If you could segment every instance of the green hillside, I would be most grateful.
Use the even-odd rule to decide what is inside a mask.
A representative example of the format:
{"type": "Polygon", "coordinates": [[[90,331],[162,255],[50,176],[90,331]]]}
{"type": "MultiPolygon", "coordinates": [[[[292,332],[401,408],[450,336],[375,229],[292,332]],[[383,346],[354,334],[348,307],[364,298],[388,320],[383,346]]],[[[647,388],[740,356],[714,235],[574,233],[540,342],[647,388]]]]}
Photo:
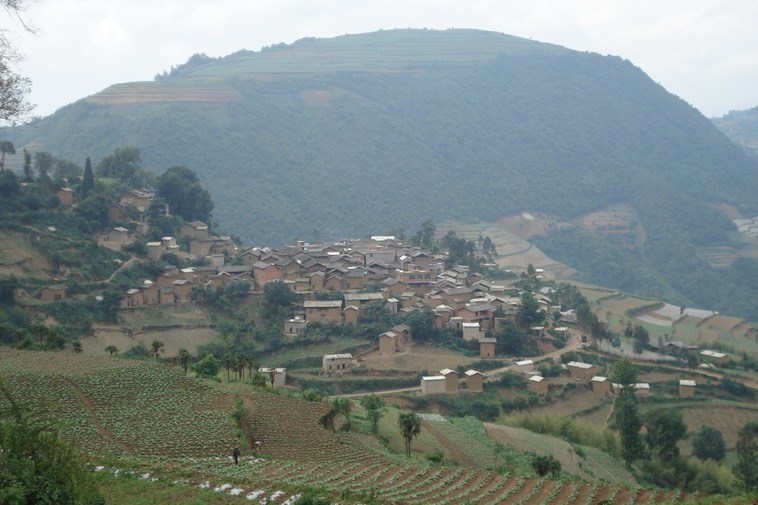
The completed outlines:
{"type": "MultiPolygon", "coordinates": [[[[194,169],[213,196],[216,218],[223,228],[254,244],[280,244],[296,238],[357,236],[402,227],[415,230],[423,218],[492,221],[522,211],[539,212],[571,220],[614,204],[629,204],[638,214],[642,232],[636,248],[618,252],[603,245],[581,256],[542,244],[551,256],[582,271],[586,279],[630,291],[658,293],[675,302],[712,307],[731,304],[723,294],[732,290],[740,300],[756,299],[753,259],[740,260],[728,268],[716,269],[698,257],[698,247],[741,246],[733,240],[734,224],[714,206],[726,203],[747,217],[757,216],[758,162],[745,154],[693,107],[667,92],[631,63],[618,57],[581,52],[497,33],[472,30],[394,30],[324,39],[308,39],[255,52],[243,51],[216,60],[198,55],[152,82],[119,84],[66,107],[28,127],[4,133],[19,148],[44,149],[70,159],[98,158],[125,144],[140,146],[146,166],[161,171],[178,162],[194,169]],[[615,264],[601,278],[591,276],[586,268],[609,256],[615,264]],[[703,296],[701,292],[717,288],[718,293],[703,296]]],[[[756,316],[747,305],[716,307],[747,317],[756,316]]]]}
{"type": "Polygon", "coordinates": [[[736,143],[750,149],[758,155],[758,107],[752,107],[754,108],[742,111],[731,111],[721,117],[711,119],[717,127],[736,143]]]}

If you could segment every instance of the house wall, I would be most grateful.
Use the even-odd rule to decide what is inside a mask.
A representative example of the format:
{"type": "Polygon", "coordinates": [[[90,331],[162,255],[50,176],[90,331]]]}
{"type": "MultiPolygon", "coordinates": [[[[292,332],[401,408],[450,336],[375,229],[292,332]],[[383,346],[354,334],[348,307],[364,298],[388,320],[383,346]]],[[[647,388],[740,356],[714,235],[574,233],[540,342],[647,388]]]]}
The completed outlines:
{"type": "Polygon", "coordinates": [[[597,374],[597,366],[593,365],[587,369],[571,366],[568,367],[571,377],[581,380],[589,380],[597,374]]]}
{"type": "Polygon", "coordinates": [[[471,392],[483,392],[483,376],[479,374],[474,375],[466,377],[466,381],[467,389],[471,392]]]}
{"type": "Polygon", "coordinates": [[[421,390],[422,394],[444,394],[446,391],[446,381],[437,379],[438,380],[427,380],[424,378],[422,378],[421,383],[421,390]]]}
{"type": "Polygon", "coordinates": [[[548,384],[546,380],[540,381],[542,382],[529,381],[528,390],[540,396],[546,396],[548,392],[548,384]]]}
{"type": "Polygon", "coordinates": [[[391,337],[386,335],[381,335],[379,338],[379,349],[380,355],[390,355],[395,353],[396,349],[395,337],[391,337]]]}
{"type": "Polygon", "coordinates": [[[305,318],[307,322],[313,321],[336,322],[341,321],[342,308],[338,307],[328,308],[307,308],[305,314],[305,318]]]}
{"type": "Polygon", "coordinates": [[[595,395],[599,397],[610,395],[612,391],[611,388],[611,384],[610,379],[602,382],[592,381],[592,390],[595,395]]]}
{"type": "Polygon", "coordinates": [[[480,343],[480,357],[485,359],[490,358],[495,358],[495,349],[496,343],[480,343]]]}
{"type": "Polygon", "coordinates": [[[679,396],[682,398],[694,397],[695,387],[690,386],[686,386],[680,385],[679,388],[679,396]]]}

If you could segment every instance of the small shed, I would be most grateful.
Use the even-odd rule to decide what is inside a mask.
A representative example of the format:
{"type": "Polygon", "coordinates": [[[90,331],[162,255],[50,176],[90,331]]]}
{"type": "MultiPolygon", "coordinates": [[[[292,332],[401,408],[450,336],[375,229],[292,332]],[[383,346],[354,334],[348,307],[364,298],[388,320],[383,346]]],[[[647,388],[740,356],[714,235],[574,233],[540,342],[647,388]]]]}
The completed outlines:
{"type": "Polygon", "coordinates": [[[62,300],[66,298],[67,287],[64,285],[58,284],[60,285],[47,286],[43,288],[40,292],[40,299],[47,301],[55,301],[62,300]]]}
{"type": "Polygon", "coordinates": [[[392,331],[388,331],[379,335],[379,355],[390,355],[395,354],[397,345],[396,342],[396,336],[392,331]]]}
{"type": "Polygon", "coordinates": [[[679,394],[680,398],[693,397],[695,392],[696,384],[695,380],[679,380],[679,394]]]}
{"type": "Polygon", "coordinates": [[[108,232],[107,237],[108,241],[115,242],[127,242],[129,238],[129,232],[127,228],[121,227],[111,228],[108,232]]]}
{"type": "Polygon", "coordinates": [[[612,393],[611,381],[607,377],[599,376],[594,376],[591,380],[591,384],[592,390],[595,396],[602,397],[608,395],[612,393]]]}
{"type": "Polygon", "coordinates": [[[426,395],[431,394],[444,394],[446,391],[446,378],[441,375],[437,376],[426,376],[422,377],[421,382],[421,392],[426,395]]]}
{"type": "Polygon", "coordinates": [[[322,359],[322,367],[324,371],[341,371],[349,369],[352,365],[353,357],[351,353],[345,353],[343,354],[336,354],[324,355],[322,359]]]}
{"type": "Polygon", "coordinates": [[[163,246],[162,242],[154,241],[152,242],[147,242],[146,246],[148,254],[148,258],[152,260],[160,260],[164,252],[163,246]]]}
{"type": "Polygon", "coordinates": [[[360,310],[358,306],[352,305],[348,305],[343,311],[343,320],[347,323],[356,324],[358,323],[359,313],[360,310]]]}
{"type": "Polygon", "coordinates": [[[476,393],[483,392],[483,374],[480,372],[472,369],[465,372],[467,389],[471,392],[476,393]]]}
{"type": "Polygon", "coordinates": [[[493,358],[495,357],[495,352],[496,348],[497,340],[496,338],[483,338],[479,340],[480,344],[480,358],[484,359],[493,358]]]}
{"type": "Polygon", "coordinates": [[[519,373],[530,373],[534,372],[534,364],[533,360],[522,360],[515,363],[515,370],[519,373]]]}
{"type": "Polygon", "coordinates": [[[285,386],[286,380],[286,368],[271,368],[263,367],[258,369],[259,373],[265,376],[269,384],[276,387],[281,387],[285,386]]]}
{"type": "Polygon", "coordinates": [[[546,378],[540,375],[533,375],[529,378],[528,385],[528,390],[542,397],[546,396],[548,392],[548,382],[546,378]]]}
{"type": "Polygon", "coordinates": [[[306,321],[299,316],[295,316],[293,319],[289,319],[284,322],[283,334],[287,335],[296,335],[304,333],[306,326],[306,321]]]}
{"type": "Polygon", "coordinates": [[[570,373],[571,377],[580,380],[589,380],[597,374],[597,366],[591,364],[575,361],[567,363],[567,367],[570,373]]]}
{"type": "Polygon", "coordinates": [[[484,332],[482,332],[480,326],[479,322],[463,322],[462,325],[463,335],[463,339],[467,341],[471,341],[478,340],[483,336],[484,332]]]}
{"type": "Polygon", "coordinates": [[[545,337],[545,327],[543,326],[534,326],[530,328],[531,335],[532,334],[541,337],[545,337]]]}
{"type": "Polygon", "coordinates": [[[458,391],[458,385],[459,375],[457,371],[449,369],[444,369],[440,371],[440,375],[444,376],[446,380],[446,392],[450,393],[454,393],[458,391]]]}
{"type": "Polygon", "coordinates": [[[634,386],[634,391],[635,395],[640,396],[649,396],[650,392],[650,384],[648,383],[636,383],[634,386]]]}

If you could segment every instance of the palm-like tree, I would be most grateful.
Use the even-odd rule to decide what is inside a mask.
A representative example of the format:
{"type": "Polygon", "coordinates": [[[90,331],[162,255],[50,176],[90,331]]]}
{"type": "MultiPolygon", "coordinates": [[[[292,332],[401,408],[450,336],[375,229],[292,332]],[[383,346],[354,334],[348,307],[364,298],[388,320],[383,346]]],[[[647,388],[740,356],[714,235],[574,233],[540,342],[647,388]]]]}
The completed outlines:
{"type": "Polygon", "coordinates": [[[158,359],[160,353],[164,348],[164,343],[158,340],[154,340],[151,346],[152,352],[156,359],[158,359]]]}
{"type": "Polygon", "coordinates": [[[191,354],[185,349],[181,347],[178,351],[178,358],[182,366],[185,376],[187,373],[188,368],[188,364],[191,354]]]}
{"type": "Polygon", "coordinates": [[[399,414],[398,422],[401,433],[405,441],[406,455],[410,459],[411,451],[411,443],[412,439],[419,435],[421,430],[421,422],[419,416],[412,412],[408,412],[399,414]]]}

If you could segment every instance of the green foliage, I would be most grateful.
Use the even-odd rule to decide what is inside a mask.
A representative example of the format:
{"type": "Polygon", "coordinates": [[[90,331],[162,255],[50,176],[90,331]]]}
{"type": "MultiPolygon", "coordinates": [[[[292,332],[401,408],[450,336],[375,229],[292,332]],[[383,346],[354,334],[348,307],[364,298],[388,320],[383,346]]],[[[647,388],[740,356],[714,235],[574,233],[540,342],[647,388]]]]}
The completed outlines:
{"type": "Polygon", "coordinates": [[[723,377],[719,385],[720,389],[722,389],[740,398],[752,399],[755,398],[755,391],[747,386],[741,382],[731,379],[727,377],[723,377]]]}
{"type": "Polygon", "coordinates": [[[710,459],[716,462],[722,461],[726,454],[726,449],[724,440],[720,431],[708,425],[704,425],[697,433],[692,440],[692,445],[693,455],[702,460],[710,459]]]}
{"type": "Polygon", "coordinates": [[[644,453],[644,446],[640,431],[642,424],[635,399],[633,395],[627,395],[621,394],[616,398],[614,411],[615,417],[615,424],[620,433],[621,443],[621,454],[628,467],[636,460],[642,457],[644,453]]]}
{"type": "Polygon", "coordinates": [[[172,214],[178,215],[186,221],[200,221],[209,222],[213,205],[210,194],[201,185],[198,176],[191,170],[183,166],[174,165],[167,170],[158,178],[156,196],[160,197],[168,204],[172,214]]]}
{"type": "Polygon", "coordinates": [[[537,455],[533,457],[531,464],[533,469],[541,478],[548,474],[555,475],[561,471],[561,463],[551,455],[537,455]]]}
{"type": "Polygon", "coordinates": [[[264,302],[266,307],[271,310],[275,310],[279,308],[289,309],[294,301],[296,300],[297,296],[291,288],[290,285],[280,280],[268,282],[264,285],[263,293],[264,295],[264,302]]]}
{"type": "Polygon", "coordinates": [[[739,431],[739,438],[736,445],[737,462],[732,469],[739,484],[746,494],[758,489],[758,422],[750,421],[739,431]]]}
{"type": "Polygon", "coordinates": [[[411,443],[413,439],[421,433],[421,421],[417,414],[410,412],[400,412],[398,419],[398,424],[402,436],[405,442],[406,456],[410,459],[411,451],[411,443]]]}
{"type": "Polygon", "coordinates": [[[687,426],[684,422],[680,411],[672,409],[655,409],[646,413],[644,423],[646,430],[646,434],[645,438],[649,449],[660,457],[663,461],[670,461],[679,456],[678,442],[686,437],[687,426]]]}
{"type": "Polygon", "coordinates": [[[383,398],[373,394],[362,396],[359,402],[362,407],[367,411],[367,416],[371,422],[372,433],[377,434],[378,432],[378,425],[386,405],[386,404],[383,398]]]}
{"type": "Polygon", "coordinates": [[[0,448],[0,503],[12,505],[32,504],[69,505],[100,505],[105,503],[96,486],[89,471],[72,448],[58,438],[57,432],[53,427],[39,422],[36,416],[29,412],[24,412],[10,395],[1,381],[0,383],[0,448]]]}
{"type": "Polygon", "coordinates": [[[192,368],[199,377],[206,378],[216,378],[220,369],[222,364],[211,354],[209,354],[194,364],[192,368]]]}
{"type": "Polygon", "coordinates": [[[521,322],[526,325],[531,326],[544,321],[545,314],[540,309],[539,303],[531,292],[527,292],[522,295],[521,300],[522,304],[518,314],[518,317],[521,322]]]}
{"type": "Polygon", "coordinates": [[[497,340],[496,345],[496,354],[510,356],[523,356],[531,353],[532,349],[529,346],[529,340],[524,332],[521,331],[509,321],[504,321],[500,328],[494,336],[497,340]]]}
{"type": "Polygon", "coordinates": [[[616,362],[611,377],[612,382],[620,385],[620,391],[622,396],[634,396],[634,386],[637,382],[637,374],[636,369],[630,360],[624,358],[616,362]]]}

